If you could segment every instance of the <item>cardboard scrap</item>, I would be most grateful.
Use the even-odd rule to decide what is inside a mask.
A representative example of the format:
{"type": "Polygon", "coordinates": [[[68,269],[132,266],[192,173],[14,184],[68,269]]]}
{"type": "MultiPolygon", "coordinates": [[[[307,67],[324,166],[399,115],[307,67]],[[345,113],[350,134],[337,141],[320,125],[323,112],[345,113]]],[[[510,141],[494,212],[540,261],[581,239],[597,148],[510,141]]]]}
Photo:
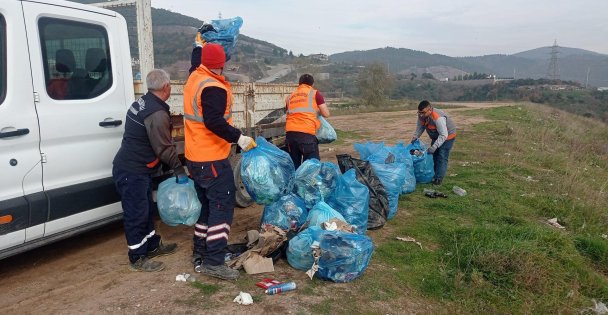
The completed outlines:
{"type": "MultiPolygon", "coordinates": [[[[266,259],[265,257],[281,247],[286,240],[286,232],[279,227],[272,225],[266,224],[261,227],[257,240],[252,242],[249,249],[243,253],[238,258],[231,260],[228,264],[228,266],[234,269],[238,269],[244,267],[247,273],[255,273],[270,272],[274,271],[273,263],[271,258],[266,259]],[[247,266],[245,267],[245,262],[247,262],[247,266]]],[[[255,233],[248,233],[248,235],[255,235],[255,233]]]]}

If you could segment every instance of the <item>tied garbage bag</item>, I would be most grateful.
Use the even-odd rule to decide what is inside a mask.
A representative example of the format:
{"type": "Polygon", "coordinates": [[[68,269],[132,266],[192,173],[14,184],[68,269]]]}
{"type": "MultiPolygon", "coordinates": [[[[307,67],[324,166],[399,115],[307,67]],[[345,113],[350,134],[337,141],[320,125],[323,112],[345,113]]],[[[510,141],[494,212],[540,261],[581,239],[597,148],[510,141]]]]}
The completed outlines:
{"type": "Polygon", "coordinates": [[[396,163],[384,164],[371,161],[372,167],[375,173],[381,181],[386,191],[389,202],[389,211],[387,217],[388,219],[392,219],[396,215],[398,208],[398,200],[406,175],[406,170],[402,163],[396,163]]]}
{"type": "Polygon", "coordinates": [[[369,141],[365,143],[354,143],[354,147],[357,152],[358,152],[361,159],[364,160],[368,160],[368,157],[379,150],[384,147],[384,142],[375,143],[373,142],[369,142],[369,141]]]}
{"type": "Polygon", "coordinates": [[[369,195],[369,191],[368,187],[358,181],[356,177],[356,172],[354,169],[350,169],[339,178],[337,187],[327,199],[327,204],[344,216],[347,223],[356,226],[356,232],[360,234],[366,234],[368,222],[369,195]]]}
{"type": "Polygon", "coordinates": [[[316,159],[310,159],[303,162],[302,164],[295,173],[294,186],[295,193],[303,199],[310,210],[317,202],[324,200],[335,188],[341,173],[338,166],[330,162],[323,162],[323,163],[316,159]]]}
{"type": "Polygon", "coordinates": [[[175,226],[182,224],[191,226],[196,223],[200,215],[201,209],[201,205],[196,192],[193,180],[189,179],[186,183],[177,183],[174,177],[170,177],[159,184],[157,195],[157,204],[160,217],[163,222],[170,226],[175,226]]]}
{"type": "Polygon", "coordinates": [[[324,144],[330,143],[336,140],[337,139],[337,135],[335,130],[323,116],[318,116],[319,119],[321,123],[320,127],[317,131],[316,134],[317,140],[318,138],[319,143],[324,144]]]}
{"type": "Polygon", "coordinates": [[[406,172],[405,181],[402,186],[401,193],[404,194],[412,193],[416,187],[416,179],[412,156],[406,148],[403,143],[399,143],[393,147],[387,147],[396,157],[396,161],[403,163],[405,166],[406,172]]]}
{"type": "Polygon", "coordinates": [[[278,200],[282,196],[287,194],[293,189],[294,165],[289,155],[264,139],[263,137],[256,137],[257,147],[243,153],[241,165],[241,179],[247,191],[256,203],[261,204],[270,204],[278,200]]]}
{"type": "Polygon", "coordinates": [[[340,168],[343,173],[351,169],[355,170],[358,181],[368,187],[369,193],[368,229],[378,229],[384,226],[387,220],[389,209],[388,197],[385,189],[382,183],[373,170],[370,162],[354,158],[347,154],[339,154],[341,155],[336,155],[340,168]]]}
{"type": "Polygon", "coordinates": [[[305,271],[311,268],[314,262],[312,254],[311,246],[314,240],[313,238],[314,234],[319,233],[323,230],[318,226],[311,226],[302,231],[289,240],[289,244],[286,253],[288,262],[293,268],[305,271]]]}
{"type": "Polygon", "coordinates": [[[316,274],[319,278],[336,282],[349,282],[361,276],[368,266],[374,249],[373,241],[368,236],[340,231],[324,231],[314,236],[315,240],[319,242],[321,253],[318,264],[318,270],[316,274]]]}
{"type": "Polygon", "coordinates": [[[434,167],[433,156],[427,153],[427,148],[426,144],[418,139],[412,143],[406,146],[407,151],[410,152],[413,161],[416,180],[417,183],[429,183],[432,181],[434,174],[434,167]]]}
{"type": "Polygon", "coordinates": [[[261,224],[270,224],[286,230],[289,229],[298,230],[305,222],[308,215],[308,211],[304,202],[300,197],[292,193],[281,197],[280,199],[273,203],[265,206],[261,222],[261,224]]]}
{"type": "Polygon", "coordinates": [[[240,28],[242,26],[243,22],[242,18],[237,16],[235,18],[212,20],[210,24],[214,29],[210,29],[207,25],[203,25],[200,30],[208,30],[206,31],[201,31],[201,36],[206,42],[219,44],[223,46],[226,56],[226,61],[230,60],[232,54],[234,53],[240,28]]]}
{"type": "Polygon", "coordinates": [[[326,203],[322,201],[320,201],[312,208],[308,214],[306,221],[306,225],[310,227],[311,226],[320,226],[322,223],[334,218],[348,223],[342,215],[326,203]]]}

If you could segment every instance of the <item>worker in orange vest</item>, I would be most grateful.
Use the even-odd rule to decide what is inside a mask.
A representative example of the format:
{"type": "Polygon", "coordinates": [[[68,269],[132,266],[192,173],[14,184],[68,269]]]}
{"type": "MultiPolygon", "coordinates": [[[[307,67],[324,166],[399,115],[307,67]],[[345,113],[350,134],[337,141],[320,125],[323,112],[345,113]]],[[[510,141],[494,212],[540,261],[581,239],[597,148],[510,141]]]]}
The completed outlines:
{"type": "Polygon", "coordinates": [[[428,154],[433,154],[434,170],[434,176],[432,182],[433,185],[441,185],[447,171],[449,155],[454,143],[456,136],[456,126],[452,119],[447,114],[441,110],[434,108],[429,101],[424,100],[419,103],[418,110],[417,128],[411,141],[413,142],[420,137],[422,133],[426,130],[432,141],[430,146],[427,150],[428,154]]]}
{"type": "Polygon", "coordinates": [[[299,86],[286,100],[287,117],[286,118],[286,139],[288,151],[296,169],[301,165],[303,161],[314,158],[320,159],[318,144],[316,133],[320,126],[318,115],[321,115],[326,118],[330,116],[329,110],[321,93],[313,88],[314,80],[313,76],[309,74],[303,74],[299,79],[299,86]]]}
{"type": "Polygon", "coordinates": [[[198,197],[202,205],[200,217],[195,225],[193,241],[194,245],[192,260],[196,271],[214,277],[226,280],[238,279],[239,272],[226,266],[224,262],[226,249],[233,217],[235,202],[235,186],[233,172],[228,158],[231,151],[231,143],[236,143],[244,152],[256,147],[255,141],[250,137],[243,135],[240,130],[232,126],[231,108],[233,101],[232,88],[222,74],[226,58],[223,46],[207,42],[202,48],[201,64],[190,75],[184,87],[185,149],[186,164],[195,184],[198,197]]]}

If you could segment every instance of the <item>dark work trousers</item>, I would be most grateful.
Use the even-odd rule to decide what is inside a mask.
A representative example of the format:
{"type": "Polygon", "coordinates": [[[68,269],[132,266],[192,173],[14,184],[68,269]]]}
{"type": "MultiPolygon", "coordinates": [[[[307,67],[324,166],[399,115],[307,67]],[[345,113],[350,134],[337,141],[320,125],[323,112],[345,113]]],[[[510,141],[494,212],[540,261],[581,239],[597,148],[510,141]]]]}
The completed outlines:
{"type": "Polygon", "coordinates": [[[315,135],[307,134],[307,133],[288,131],[290,132],[286,132],[286,137],[287,149],[290,156],[294,164],[296,171],[303,161],[314,158],[320,160],[320,157],[318,144],[318,140],[315,135]]]}
{"type": "Polygon", "coordinates": [[[159,245],[161,237],[155,231],[153,214],[155,209],[152,197],[152,182],[150,174],[135,174],[124,171],[117,168],[113,168],[113,177],[117,190],[121,197],[121,202],[123,210],[123,220],[128,249],[129,262],[134,263],[142,256],[146,256],[148,252],[156,249],[159,245]]]}
{"type": "Polygon", "coordinates": [[[203,264],[210,265],[220,265],[224,264],[225,256],[225,252],[228,242],[230,228],[233,218],[235,203],[235,188],[233,172],[229,161],[227,159],[211,162],[197,162],[187,161],[187,166],[194,181],[198,197],[202,205],[201,209],[201,213],[195,226],[193,240],[194,245],[193,252],[193,258],[202,258],[203,264]]]}
{"type": "MultiPolygon", "coordinates": [[[[443,180],[447,171],[449,155],[454,143],[455,139],[446,140],[439,148],[437,148],[433,154],[434,170],[435,176],[434,174],[434,179],[443,180]]],[[[435,143],[436,139],[432,141],[431,145],[435,143]]]]}

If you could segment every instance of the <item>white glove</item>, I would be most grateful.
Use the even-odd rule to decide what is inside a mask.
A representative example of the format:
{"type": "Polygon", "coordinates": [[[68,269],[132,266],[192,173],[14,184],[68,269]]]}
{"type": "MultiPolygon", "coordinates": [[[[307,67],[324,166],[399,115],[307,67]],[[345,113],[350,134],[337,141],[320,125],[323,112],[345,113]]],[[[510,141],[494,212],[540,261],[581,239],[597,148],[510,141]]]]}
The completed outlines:
{"type": "Polygon", "coordinates": [[[246,152],[247,151],[256,147],[257,145],[254,140],[253,138],[247,136],[241,135],[240,136],[237,142],[237,143],[242,150],[246,152]]]}
{"type": "Polygon", "coordinates": [[[434,153],[436,150],[437,149],[433,146],[432,146],[428,148],[427,151],[429,154],[434,154],[434,153]]]}

